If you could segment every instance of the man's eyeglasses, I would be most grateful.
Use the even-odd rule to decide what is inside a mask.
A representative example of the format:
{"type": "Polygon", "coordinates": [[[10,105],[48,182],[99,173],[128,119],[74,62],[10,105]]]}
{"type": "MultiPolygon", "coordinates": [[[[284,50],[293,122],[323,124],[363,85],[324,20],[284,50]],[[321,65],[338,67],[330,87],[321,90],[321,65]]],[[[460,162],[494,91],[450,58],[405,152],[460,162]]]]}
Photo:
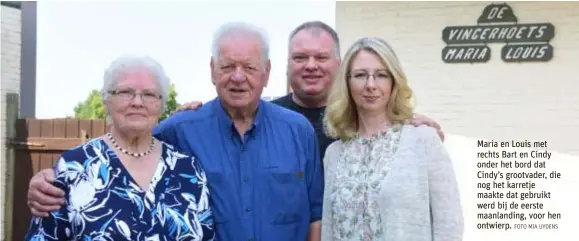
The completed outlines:
{"type": "Polygon", "coordinates": [[[112,90],[108,92],[108,93],[121,99],[126,101],[130,101],[134,99],[138,94],[144,102],[154,102],[160,100],[163,96],[150,92],[137,93],[135,90],[112,90]]]}

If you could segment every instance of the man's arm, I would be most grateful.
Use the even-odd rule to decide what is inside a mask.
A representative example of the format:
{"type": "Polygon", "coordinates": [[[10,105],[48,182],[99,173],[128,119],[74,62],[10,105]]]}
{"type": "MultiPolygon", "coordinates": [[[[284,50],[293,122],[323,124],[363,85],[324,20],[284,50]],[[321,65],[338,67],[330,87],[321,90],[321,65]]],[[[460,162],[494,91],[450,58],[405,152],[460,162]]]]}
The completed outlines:
{"type": "Polygon", "coordinates": [[[40,170],[30,181],[27,196],[27,204],[30,209],[32,215],[38,217],[48,217],[50,212],[55,211],[61,208],[65,201],[64,199],[65,193],[63,190],[53,185],[55,181],[55,171],[51,168],[40,170]]]}
{"type": "Polygon", "coordinates": [[[175,125],[174,121],[170,118],[168,118],[163,121],[153,128],[152,133],[152,134],[155,138],[159,140],[167,143],[171,145],[174,145],[178,143],[178,138],[175,131],[175,125]]]}
{"type": "Polygon", "coordinates": [[[321,220],[319,221],[317,221],[310,224],[310,228],[308,237],[308,241],[320,241],[321,239],[321,220]]]}
{"type": "Polygon", "coordinates": [[[171,113],[171,115],[175,113],[187,110],[195,110],[199,108],[203,105],[203,103],[199,101],[190,101],[192,102],[188,102],[180,106],[175,110],[171,113]]]}
{"type": "Polygon", "coordinates": [[[426,116],[419,114],[415,114],[413,118],[408,122],[411,124],[417,127],[422,125],[426,125],[434,128],[437,130],[437,134],[443,142],[445,139],[445,135],[443,131],[442,132],[441,127],[437,122],[430,118],[426,116]]]}
{"type": "Polygon", "coordinates": [[[307,133],[306,140],[306,154],[307,162],[306,167],[308,192],[308,196],[310,204],[310,214],[311,218],[310,223],[310,228],[308,237],[308,241],[321,241],[321,227],[322,211],[324,180],[322,168],[322,164],[320,158],[318,140],[312,127],[311,126],[307,133]]]}
{"type": "MultiPolygon", "coordinates": [[[[25,240],[48,240],[46,241],[55,240],[70,240],[70,232],[66,232],[70,225],[68,215],[67,206],[64,202],[64,197],[63,199],[63,205],[54,205],[55,209],[54,212],[47,213],[41,217],[33,216],[24,239],[25,240]]],[[[59,176],[54,179],[55,171],[52,171],[53,182],[61,188],[56,187],[51,184],[46,184],[61,191],[64,196],[65,190],[68,190],[68,186],[66,180],[67,167],[65,163],[65,159],[61,157],[57,162],[56,167],[61,169],[58,170],[59,176]]]]}

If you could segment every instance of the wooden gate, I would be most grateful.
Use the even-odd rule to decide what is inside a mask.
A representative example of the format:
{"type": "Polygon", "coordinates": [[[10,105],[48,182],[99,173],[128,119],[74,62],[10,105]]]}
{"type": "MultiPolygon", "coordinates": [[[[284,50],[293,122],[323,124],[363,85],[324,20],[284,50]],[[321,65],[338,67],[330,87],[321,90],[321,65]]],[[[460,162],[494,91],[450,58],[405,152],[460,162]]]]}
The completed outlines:
{"type": "Polygon", "coordinates": [[[9,143],[12,148],[14,155],[14,176],[12,182],[13,189],[12,234],[12,240],[23,240],[29,225],[31,216],[27,203],[27,194],[29,182],[33,175],[39,171],[46,168],[52,168],[61,153],[84,142],[88,139],[100,136],[106,133],[107,129],[106,122],[102,120],[55,119],[17,119],[15,125],[15,137],[9,143]]]}

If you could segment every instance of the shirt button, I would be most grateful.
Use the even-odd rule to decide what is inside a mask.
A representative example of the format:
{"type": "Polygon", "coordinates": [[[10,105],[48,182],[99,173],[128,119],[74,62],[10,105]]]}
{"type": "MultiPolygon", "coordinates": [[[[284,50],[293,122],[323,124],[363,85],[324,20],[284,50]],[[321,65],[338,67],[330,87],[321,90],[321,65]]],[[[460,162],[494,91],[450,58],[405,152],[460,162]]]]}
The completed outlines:
{"type": "Polygon", "coordinates": [[[253,238],[249,238],[248,241],[253,241],[254,239],[253,238]]]}
{"type": "Polygon", "coordinates": [[[247,211],[245,212],[250,212],[251,210],[250,206],[249,208],[248,206],[245,210],[247,211]]]}
{"type": "Polygon", "coordinates": [[[248,182],[249,178],[250,177],[245,176],[243,179],[244,182],[248,182]]]}

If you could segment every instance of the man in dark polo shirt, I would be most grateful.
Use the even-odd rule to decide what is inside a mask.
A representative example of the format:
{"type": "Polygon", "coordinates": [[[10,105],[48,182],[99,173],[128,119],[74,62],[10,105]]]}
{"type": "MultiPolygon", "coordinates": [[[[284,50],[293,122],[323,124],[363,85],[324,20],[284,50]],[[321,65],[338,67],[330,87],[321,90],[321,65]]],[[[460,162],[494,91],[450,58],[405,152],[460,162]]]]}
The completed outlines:
{"type": "Polygon", "coordinates": [[[287,74],[289,84],[294,92],[272,101],[274,103],[304,115],[314,127],[318,138],[319,148],[322,161],[326,149],[334,140],[330,138],[324,133],[323,122],[323,114],[325,111],[327,96],[335,75],[340,64],[340,56],[339,39],[337,34],[331,27],[324,23],[319,21],[312,21],[301,24],[290,33],[289,40],[287,74]]]}

